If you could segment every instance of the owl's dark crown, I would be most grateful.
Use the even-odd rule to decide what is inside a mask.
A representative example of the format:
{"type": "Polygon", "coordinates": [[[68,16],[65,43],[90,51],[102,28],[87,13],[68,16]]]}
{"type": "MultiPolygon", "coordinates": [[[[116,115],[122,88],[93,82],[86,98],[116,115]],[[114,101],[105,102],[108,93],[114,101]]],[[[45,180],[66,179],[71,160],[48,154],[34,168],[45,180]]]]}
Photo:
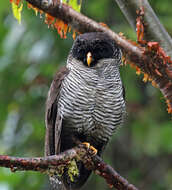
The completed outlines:
{"type": "Polygon", "coordinates": [[[121,56],[120,50],[117,44],[115,44],[114,40],[112,40],[109,36],[104,33],[100,32],[94,32],[90,33],[86,33],[78,36],[73,45],[72,50],[72,56],[78,60],[82,61],[85,64],[83,65],[87,65],[87,53],[90,52],[91,52],[92,56],[92,61],[90,66],[95,66],[93,65],[97,64],[100,59],[111,58],[119,59],[121,56]]]}

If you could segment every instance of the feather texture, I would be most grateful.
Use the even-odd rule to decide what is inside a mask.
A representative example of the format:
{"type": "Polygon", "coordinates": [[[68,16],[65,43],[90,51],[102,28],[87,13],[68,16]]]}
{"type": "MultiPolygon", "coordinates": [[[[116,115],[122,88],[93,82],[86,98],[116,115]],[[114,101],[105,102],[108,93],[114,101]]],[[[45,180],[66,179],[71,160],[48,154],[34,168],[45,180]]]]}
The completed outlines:
{"type": "MultiPolygon", "coordinates": [[[[124,101],[125,94],[121,79],[120,80],[119,66],[121,63],[121,52],[116,44],[109,40],[108,36],[102,33],[90,33],[81,35],[77,38],[68,57],[66,67],[56,74],[49,91],[46,106],[46,115],[45,119],[46,125],[45,155],[50,155],[57,154],[73,147],[79,142],[88,142],[98,150],[98,154],[100,155],[118,126],[120,126],[124,119],[125,113],[125,99],[124,101]],[[92,53],[93,57],[93,64],[89,68],[84,60],[88,51],[92,53]]],[[[70,179],[67,168],[64,169],[64,172],[61,178],[55,176],[50,179],[53,185],[53,190],[57,185],[57,189],[79,189],[85,182],[91,173],[92,172],[85,168],[82,162],[76,161],[77,167],[79,171],[79,175],[74,177],[74,182],[70,179]]]]}

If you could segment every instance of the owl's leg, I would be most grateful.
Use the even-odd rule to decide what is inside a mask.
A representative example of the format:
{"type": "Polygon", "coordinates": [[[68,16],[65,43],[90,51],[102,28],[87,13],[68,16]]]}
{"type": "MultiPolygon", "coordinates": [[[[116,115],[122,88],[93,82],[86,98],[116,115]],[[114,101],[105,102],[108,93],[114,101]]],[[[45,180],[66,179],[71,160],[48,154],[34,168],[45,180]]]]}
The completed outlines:
{"type": "Polygon", "coordinates": [[[98,151],[96,151],[98,150],[89,144],[91,143],[85,142],[81,143],[88,149],[90,149],[92,151],[92,155],[96,155],[98,151]]]}
{"type": "Polygon", "coordinates": [[[74,141],[76,145],[82,144],[83,145],[84,145],[87,150],[91,151],[92,156],[93,155],[96,155],[98,151],[94,146],[91,146],[89,142],[85,142],[81,141],[84,139],[80,139],[80,141],[76,136],[72,136],[73,143],[74,141]],[[81,143],[82,142],[84,143],[81,143]]]}

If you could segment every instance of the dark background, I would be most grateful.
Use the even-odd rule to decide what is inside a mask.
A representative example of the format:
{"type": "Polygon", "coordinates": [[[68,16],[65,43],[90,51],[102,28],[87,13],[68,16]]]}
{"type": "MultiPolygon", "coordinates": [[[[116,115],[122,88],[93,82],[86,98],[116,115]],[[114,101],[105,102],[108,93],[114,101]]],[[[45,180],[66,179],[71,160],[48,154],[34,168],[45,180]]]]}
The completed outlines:
{"type": "MultiPolygon", "coordinates": [[[[55,30],[49,29],[42,19],[31,10],[26,9],[26,3],[22,14],[22,23],[20,26],[12,15],[11,6],[8,0],[0,2],[0,154],[19,156],[43,156],[45,127],[44,118],[45,101],[49,87],[55,72],[60,66],[65,64],[68,53],[73,42],[71,33],[66,40],[61,39],[55,30]]],[[[142,82],[143,76],[137,76],[134,69],[129,66],[122,66],[121,71],[122,78],[126,89],[127,108],[128,116],[124,126],[117,131],[104,154],[104,160],[110,164],[123,176],[142,190],[168,190],[172,189],[172,130],[171,117],[166,110],[165,100],[158,89],[154,88],[151,84],[142,82]]],[[[116,32],[122,32],[129,38],[135,40],[135,34],[126,21],[114,0],[94,0],[90,1],[83,1],[82,10],[81,12],[85,14],[99,22],[103,22],[116,32]]],[[[46,175],[33,172],[19,172],[13,173],[8,169],[0,168],[0,190],[43,190],[48,189],[48,180],[46,175]]],[[[172,35],[172,0],[166,0],[160,1],[152,0],[150,2],[160,20],[164,25],[168,32],[172,35]]],[[[102,178],[92,175],[89,181],[84,188],[85,190],[90,189],[101,190],[108,189],[108,187],[102,178]]]]}

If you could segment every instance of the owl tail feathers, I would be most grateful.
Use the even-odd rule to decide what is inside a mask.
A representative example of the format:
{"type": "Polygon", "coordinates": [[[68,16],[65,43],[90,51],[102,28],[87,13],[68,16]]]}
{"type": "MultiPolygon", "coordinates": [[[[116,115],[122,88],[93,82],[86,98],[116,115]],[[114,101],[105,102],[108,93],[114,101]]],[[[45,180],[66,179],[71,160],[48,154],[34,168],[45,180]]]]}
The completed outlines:
{"type": "Polygon", "coordinates": [[[86,169],[83,164],[82,162],[77,162],[77,164],[79,171],[79,173],[76,177],[75,175],[72,182],[69,176],[68,177],[68,172],[66,171],[64,172],[63,177],[63,182],[67,190],[78,190],[84,185],[91,173],[91,171],[86,169]]]}
{"type": "Polygon", "coordinates": [[[69,190],[67,189],[66,188],[62,182],[61,182],[57,176],[54,176],[49,178],[50,182],[50,187],[51,185],[50,190],[69,190]]]}
{"type": "Polygon", "coordinates": [[[77,162],[77,166],[79,171],[79,174],[77,176],[73,176],[73,180],[71,180],[71,178],[68,174],[68,169],[66,168],[65,167],[64,172],[63,174],[60,178],[56,176],[50,177],[51,190],[78,190],[84,185],[91,173],[91,171],[86,169],[83,164],[82,162],[77,162]]]}

